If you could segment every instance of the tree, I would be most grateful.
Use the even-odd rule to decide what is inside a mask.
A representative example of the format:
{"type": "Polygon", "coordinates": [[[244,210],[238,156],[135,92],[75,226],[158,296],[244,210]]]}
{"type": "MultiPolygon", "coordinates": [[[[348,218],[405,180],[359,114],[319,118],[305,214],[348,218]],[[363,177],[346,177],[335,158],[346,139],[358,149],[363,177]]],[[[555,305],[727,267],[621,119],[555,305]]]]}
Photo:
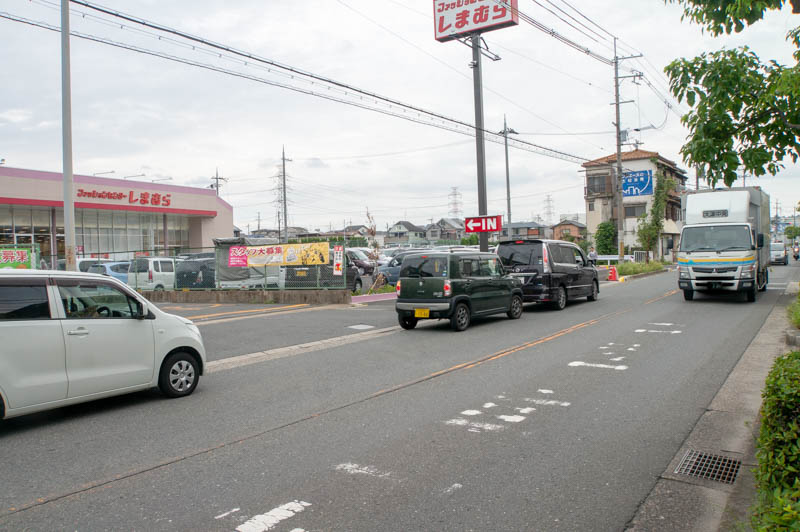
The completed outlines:
{"type": "MultiPolygon", "coordinates": [[[[773,61],[764,64],[748,47],[707,53],[690,60],[683,58],[674,60],[665,70],[670,80],[670,90],[680,102],[685,101],[693,109],[681,119],[690,131],[688,142],[680,149],[685,161],[703,170],[709,183],[714,186],[720,180],[730,187],[737,178],[739,167],[756,176],[778,173],[784,166],[781,161],[788,158],[797,163],[800,151],[800,31],[799,27],[789,31],[786,37],[797,49],[794,53],[795,65],[785,66],[773,61]]],[[[762,19],[766,10],[780,10],[787,0],[664,0],[684,6],[684,17],[704,26],[705,30],[715,36],[725,33],[739,32],[762,19]]],[[[800,12],[800,0],[790,0],[795,14],[800,12]]]]}
{"type": "Polygon", "coordinates": [[[472,246],[480,244],[479,243],[479,237],[477,233],[471,233],[469,236],[461,239],[461,244],[464,245],[472,246]]]}
{"type": "MultiPolygon", "coordinates": [[[[642,215],[638,221],[637,234],[637,238],[640,244],[645,251],[656,251],[657,245],[663,231],[665,210],[668,192],[674,188],[675,184],[673,180],[666,177],[662,170],[657,173],[657,180],[650,212],[642,215]]],[[[646,262],[649,262],[649,253],[646,257],[646,262]]]]}
{"type": "Polygon", "coordinates": [[[601,255],[616,255],[618,252],[615,245],[615,241],[617,236],[617,230],[615,224],[610,221],[599,223],[595,235],[595,239],[597,246],[597,253],[601,255]]]}
{"type": "Polygon", "coordinates": [[[793,242],[795,238],[800,238],[800,227],[788,226],[790,227],[786,227],[784,234],[786,238],[792,240],[793,242]]]}

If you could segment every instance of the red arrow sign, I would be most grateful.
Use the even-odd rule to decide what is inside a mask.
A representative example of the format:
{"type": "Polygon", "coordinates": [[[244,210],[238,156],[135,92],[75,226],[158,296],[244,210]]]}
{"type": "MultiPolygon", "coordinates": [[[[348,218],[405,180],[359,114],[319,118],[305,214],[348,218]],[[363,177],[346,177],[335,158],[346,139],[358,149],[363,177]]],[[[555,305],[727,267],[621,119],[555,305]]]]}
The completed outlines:
{"type": "Polygon", "coordinates": [[[489,216],[469,217],[465,218],[465,232],[469,233],[480,232],[499,232],[502,228],[502,215],[495,216],[489,216]]]}

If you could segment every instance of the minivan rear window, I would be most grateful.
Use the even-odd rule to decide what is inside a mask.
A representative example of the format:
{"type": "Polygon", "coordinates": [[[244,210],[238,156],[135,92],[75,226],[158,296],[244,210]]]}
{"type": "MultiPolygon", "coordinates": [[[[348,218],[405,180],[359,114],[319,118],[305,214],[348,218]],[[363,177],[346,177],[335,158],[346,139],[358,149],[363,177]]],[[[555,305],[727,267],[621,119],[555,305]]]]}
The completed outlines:
{"type": "Polygon", "coordinates": [[[427,277],[447,277],[448,273],[447,271],[448,261],[448,257],[431,257],[407,257],[404,261],[398,277],[414,278],[427,277]]]}
{"type": "Polygon", "coordinates": [[[505,268],[512,268],[516,266],[537,266],[542,265],[542,242],[504,242],[499,245],[496,252],[505,268]]]}
{"type": "Polygon", "coordinates": [[[136,259],[131,263],[129,272],[134,273],[143,273],[149,271],[149,259],[136,259]]]}
{"type": "Polygon", "coordinates": [[[50,319],[50,312],[45,280],[22,283],[18,281],[0,282],[0,320],[25,320],[50,319]]]}

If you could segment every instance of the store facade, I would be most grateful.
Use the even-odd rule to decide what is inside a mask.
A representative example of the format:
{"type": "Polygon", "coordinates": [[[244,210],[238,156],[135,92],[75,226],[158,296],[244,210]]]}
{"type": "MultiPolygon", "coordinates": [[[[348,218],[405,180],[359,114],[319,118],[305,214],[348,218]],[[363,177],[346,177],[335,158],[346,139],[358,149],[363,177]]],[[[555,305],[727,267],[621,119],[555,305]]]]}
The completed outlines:
{"type": "MultiPolygon", "coordinates": [[[[233,236],[233,208],[209,189],[92,176],[74,175],[73,197],[75,206],[76,250],[77,257],[107,258],[121,260],[147,255],[172,255],[213,249],[213,239],[233,236]]],[[[12,168],[0,165],[0,246],[36,246],[41,258],[50,266],[55,266],[55,260],[64,256],[63,178],[61,173],[12,168]]]]}

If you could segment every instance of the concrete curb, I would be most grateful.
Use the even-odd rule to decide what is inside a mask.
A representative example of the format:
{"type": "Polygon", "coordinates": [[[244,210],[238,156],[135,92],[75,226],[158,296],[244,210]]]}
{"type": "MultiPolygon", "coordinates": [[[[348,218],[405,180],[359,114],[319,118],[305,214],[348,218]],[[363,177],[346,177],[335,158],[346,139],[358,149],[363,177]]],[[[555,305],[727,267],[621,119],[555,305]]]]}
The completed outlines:
{"type": "Polygon", "coordinates": [[[800,346],[800,330],[796,329],[790,329],[785,332],[786,338],[786,343],[791,346],[796,347],[800,346]]]}
{"type": "Polygon", "coordinates": [[[667,468],[660,476],[654,488],[640,506],[625,531],[675,530],[712,531],[750,529],[743,525],[749,522],[748,512],[756,497],[755,482],[751,471],[757,463],[755,456],[755,441],[758,433],[761,393],[766,377],[776,358],[786,352],[785,335],[780,334],[787,329],[788,320],[783,302],[779,301],[768,316],[765,322],[736,365],[667,468]],[[738,477],[732,485],[674,473],[688,450],[692,450],[740,460],[741,464],[738,477]]]}

